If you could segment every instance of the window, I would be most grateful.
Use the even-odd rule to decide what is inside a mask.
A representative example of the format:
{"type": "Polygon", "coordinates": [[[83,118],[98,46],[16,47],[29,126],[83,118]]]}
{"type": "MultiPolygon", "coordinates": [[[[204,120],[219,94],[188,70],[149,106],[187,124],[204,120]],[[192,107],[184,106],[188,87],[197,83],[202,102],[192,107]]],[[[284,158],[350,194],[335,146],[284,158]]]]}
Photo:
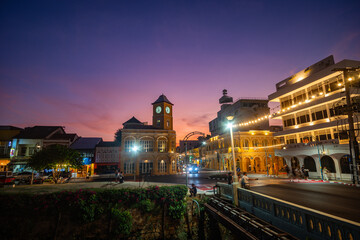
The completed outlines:
{"type": "Polygon", "coordinates": [[[249,148],[249,142],[246,138],[243,142],[243,146],[244,150],[248,150],[249,148]]]}
{"type": "Polygon", "coordinates": [[[127,140],[125,140],[125,144],[124,146],[125,152],[131,152],[131,151],[135,144],[135,140],[131,139],[127,140]]]}
{"type": "Polygon", "coordinates": [[[268,141],[267,140],[263,140],[262,143],[262,145],[263,147],[268,146],[268,141]]]}
{"type": "Polygon", "coordinates": [[[153,167],[153,163],[152,162],[148,162],[148,160],[145,160],[145,162],[140,163],[139,168],[140,173],[151,173],[153,167]]]}
{"type": "Polygon", "coordinates": [[[19,154],[17,155],[21,156],[25,156],[26,155],[27,147],[23,146],[21,146],[19,150],[19,154]]]}
{"type": "Polygon", "coordinates": [[[170,125],[170,121],[167,121],[167,127],[171,126],[170,125]]]}
{"type": "Polygon", "coordinates": [[[166,150],[166,145],[167,141],[162,139],[160,140],[158,140],[158,152],[166,152],[167,148],[166,150]]]}
{"type": "Polygon", "coordinates": [[[35,152],[35,147],[29,147],[29,156],[33,155],[35,152]]]}
{"type": "Polygon", "coordinates": [[[159,128],[161,124],[161,120],[157,120],[156,126],[157,125],[159,128]]]}
{"type": "Polygon", "coordinates": [[[173,159],[172,164],[172,172],[175,172],[176,170],[176,163],[173,159]]]}
{"type": "Polygon", "coordinates": [[[131,162],[125,162],[124,165],[124,173],[127,174],[133,174],[134,172],[135,167],[135,163],[131,162]]]}
{"type": "Polygon", "coordinates": [[[259,145],[257,140],[253,140],[252,143],[252,144],[255,150],[256,148],[257,150],[258,145],[259,145]]]}
{"type": "Polygon", "coordinates": [[[163,160],[162,160],[158,162],[158,172],[162,173],[166,173],[166,162],[163,160]]]}
{"type": "Polygon", "coordinates": [[[144,152],[153,152],[153,140],[149,140],[151,139],[147,140],[140,140],[141,151],[142,150],[144,152]]]}
{"type": "Polygon", "coordinates": [[[308,114],[303,114],[305,115],[298,116],[297,119],[297,124],[300,124],[310,122],[310,115],[308,114]]]}
{"type": "Polygon", "coordinates": [[[288,119],[284,119],[284,127],[287,127],[295,125],[295,119],[294,118],[290,118],[288,119]]]}
{"type": "Polygon", "coordinates": [[[320,120],[328,117],[328,115],[326,109],[318,109],[320,108],[313,110],[312,113],[312,119],[313,121],[318,120],[320,120]]]}

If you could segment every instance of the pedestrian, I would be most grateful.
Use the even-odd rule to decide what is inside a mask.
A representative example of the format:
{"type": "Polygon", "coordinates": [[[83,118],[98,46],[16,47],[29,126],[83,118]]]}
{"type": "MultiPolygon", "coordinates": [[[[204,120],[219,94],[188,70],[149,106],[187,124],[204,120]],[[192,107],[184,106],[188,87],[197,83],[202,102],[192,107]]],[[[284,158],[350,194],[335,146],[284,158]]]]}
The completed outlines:
{"type": "Polygon", "coordinates": [[[325,181],[328,181],[329,180],[328,175],[329,171],[325,166],[323,169],[323,176],[325,181]]]}
{"type": "Polygon", "coordinates": [[[249,168],[248,170],[250,173],[251,169],[251,164],[249,164],[249,168]]]}
{"type": "Polygon", "coordinates": [[[118,176],[119,181],[120,183],[124,183],[124,179],[123,172],[121,171],[118,176]]]}
{"type": "Polygon", "coordinates": [[[230,171],[228,174],[228,178],[227,181],[228,179],[228,184],[232,184],[233,180],[232,178],[232,174],[230,171]]]}
{"type": "Polygon", "coordinates": [[[242,178],[241,177],[241,181],[240,183],[242,188],[250,189],[249,178],[250,177],[248,177],[246,172],[244,172],[242,178]]]}
{"type": "Polygon", "coordinates": [[[116,168],[115,173],[115,182],[119,181],[118,180],[119,174],[119,172],[116,168]]]}
{"type": "Polygon", "coordinates": [[[190,197],[196,197],[197,191],[197,189],[194,183],[190,186],[192,186],[190,189],[190,197]]]}
{"type": "Polygon", "coordinates": [[[308,180],[309,176],[309,169],[305,168],[304,169],[304,176],[305,180],[308,180]]]}

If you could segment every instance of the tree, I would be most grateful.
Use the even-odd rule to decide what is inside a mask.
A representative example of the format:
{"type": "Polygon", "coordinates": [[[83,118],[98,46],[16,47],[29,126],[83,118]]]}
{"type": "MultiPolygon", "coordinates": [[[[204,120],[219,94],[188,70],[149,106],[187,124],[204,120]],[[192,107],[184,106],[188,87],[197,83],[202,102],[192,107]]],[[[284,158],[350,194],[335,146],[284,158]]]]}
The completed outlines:
{"type": "Polygon", "coordinates": [[[122,131],[121,130],[123,129],[119,129],[115,132],[114,139],[115,137],[115,141],[119,142],[121,145],[122,131]]]}
{"type": "Polygon", "coordinates": [[[68,147],[61,145],[51,145],[38,152],[35,152],[29,160],[27,165],[37,171],[41,171],[45,169],[52,169],[53,173],[53,177],[56,184],[60,177],[61,169],[68,167],[74,168],[76,169],[81,168],[83,164],[79,154],[76,150],[70,149],[68,147]]]}

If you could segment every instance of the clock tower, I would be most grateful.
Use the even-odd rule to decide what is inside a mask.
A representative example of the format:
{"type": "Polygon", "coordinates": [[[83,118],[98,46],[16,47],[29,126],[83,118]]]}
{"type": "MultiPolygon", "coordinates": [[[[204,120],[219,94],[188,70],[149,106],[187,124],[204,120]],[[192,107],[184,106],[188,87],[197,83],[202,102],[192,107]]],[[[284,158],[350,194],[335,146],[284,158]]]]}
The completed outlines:
{"type": "Polygon", "coordinates": [[[163,94],[159,96],[159,97],[153,104],[152,102],[153,108],[153,126],[158,128],[161,129],[169,130],[173,130],[173,115],[172,108],[173,104],[167,99],[167,97],[163,94]]]}

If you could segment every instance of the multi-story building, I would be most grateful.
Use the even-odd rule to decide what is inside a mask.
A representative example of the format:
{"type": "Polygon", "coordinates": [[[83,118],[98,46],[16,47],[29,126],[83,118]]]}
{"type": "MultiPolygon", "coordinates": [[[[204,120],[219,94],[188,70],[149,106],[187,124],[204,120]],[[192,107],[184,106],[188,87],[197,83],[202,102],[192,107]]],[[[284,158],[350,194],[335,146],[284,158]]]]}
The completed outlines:
{"type": "MultiPolygon", "coordinates": [[[[273,138],[273,133],[268,130],[258,130],[242,131],[236,128],[233,133],[236,168],[243,172],[263,173],[267,172],[272,175],[278,175],[284,164],[282,158],[275,156],[274,149],[282,147],[279,141],[273,138]]],[[[208,140],[205,145],[199,147],[199,157],[205,159],[202,159],[203,166],[207,168],[232,171],[233,169],[232,151],[230,133],[224,133],[224,134],[212,137],[208,140]]]]}
{"type": "MultiPolygon", "coordinates": [[[[345,98],[345,90],[344,85],[345,81],[351,80],[351,85],[350,92],[352,100],[357,100],[360,94],[359,80],[359,72],[350,79],[344,79],[342,72],[333,70],[337,68],[354,67],[360,67],[360,61],[349,60],[345,60],[335,63],[333,56],[329,56],[276,84],[276,91],[268,97],[270,102],[278,102],[281,108],[271,117],[274,119],[282,119],[284,128],[281,132],[273,133],[275,137],[287,145],[282,149],[276,150],[276,155],[283,157],[291,168],[293,170],[302,166],[310,170],[310,177],[321,177],[321,168],[326,167],[330,172],[330,178],[337,179],[351,179],[349,160],[349,145],[348,132],[349,128],[346,114],[342,115],[335,109],[341,109],[341,106],[346,105],[345,98]]],[[[356,133],[359,134],[359,114],[355,113],[354,118],[356,133]]]]}
{"type": "Polygon", "coordinates": [[[67,134],[62,126],[35,126],[33,127],[27,127],[13,138],[12,145],[10,152],[10,156],[11,160],[10,165],[14,173],[15,172],[20,172],[25,170],[27,164],[27,160],[33,155],[35,151],[38,151],[47,146],[57,144],[62,145],[69,146],[79,137],[75,134],[67,134]]]}
{"type": "Polygon", "coordinates": [[[120,142],[116,141],[112,142],[113,141],[103,141],[99,143],[98,143],[96,147],[96,151],[95,166],[94,166],[96,175],[97,174],[111,173],[115,173],[116,170],[120,169],[120,157],[121,149],[120,142]]]}
{"type": "Polygon", "coordinates": [[[76,141],[71,144],[70,148],[78,151],[83,161],[83,165],[82,169],[78,169],[77,172],[77,176],[81,177],[90,172],[91,175],[95,174],[94,173],[95,152],[96,145],[102,142],[102,138],[86,137],[79,137],[76,141]]]}
{"type": "Polygon", "coordinates": [[[0,126],[0,171],[6,171],[8,163],[10,163],[10,152],[12,144],[12,140],[15,135],[19,134],[22,129],[17,127],[9,126],[0,126]]]}
{"type": "Polygon", "coordinates": [[[153,107],[153,125],[148,125],[140,121],[134,117],[124,123],[121,132],[122,139],[121,160],[120,169],[127,175],[139,175],[151,172],[153,174],[159,174],[157,175],[176,173],[176,133],[173,129],[173,104],[169,101],[165,95],[161,95],[156,101],[152,103],[153,107]]]}
{"type": "MultiPolygon", "coordinates": [[[[242,98],[236,100],[233,104],[233,98],[227,95],[227,91],[225,88],[223,91],[223,96],[218,100],[221,105],[221,110],[217,112],[217,117],[209,122],[209,128],[212,137],[225,133],[227,121],[226,116],[234,116],[234,122],[245,122],[251,119],[256,119],[264,115],[268,115],[270,111],[268,105],[268,99],[242,98]]],[[[241,130],[260,130],[269,129],[269,121],[260,121],[250,126],[243,126],[241,130]]]]}
{"type": "Polygon", "coordinates": [[[245,172],[267,173],[272,174],[278,174],[283,165],[283,159],[275,156],[274,149],[280,147],[280,142],[273,138],[273,134],[279,127],[269,127],[269,109],[267,100],[249,99],[241,99],[232,104],[232,98],[227,96],[227,91],[223,90],[223,96],[219,99],[219,103],[222,104],[221,109],[218,113],[218,117],[209,124],[210,130],[212,135],[211,138],[206,140],[206,144],[199,147],[198,151],[194,149],[195,156],[198,156],[199,160],[204,167],[222,170],[233,170],[233,164],[230,131],[227,127],[228,120],[227,117],[232,116],[232,121],[234,125],[233,134],[236,169],[245,172]]]}

